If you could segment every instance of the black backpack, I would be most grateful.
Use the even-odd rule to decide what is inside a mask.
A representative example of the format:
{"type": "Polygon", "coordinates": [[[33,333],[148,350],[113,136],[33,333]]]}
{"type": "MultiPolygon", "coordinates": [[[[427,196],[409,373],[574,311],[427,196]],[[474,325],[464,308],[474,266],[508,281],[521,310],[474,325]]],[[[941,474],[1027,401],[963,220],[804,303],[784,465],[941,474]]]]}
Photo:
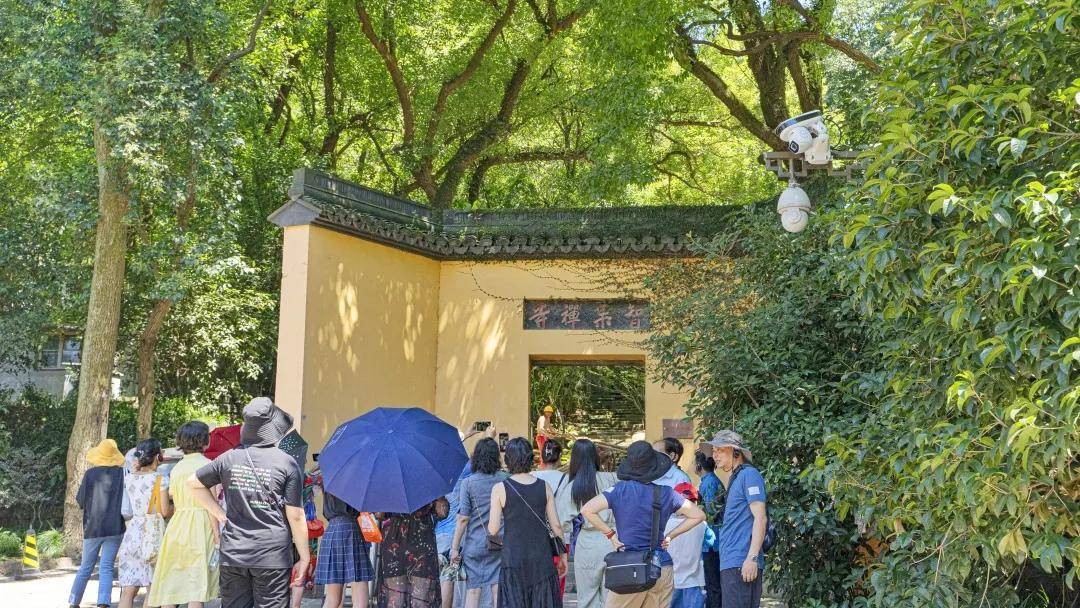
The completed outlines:
{"type": "Polygon", "coordinates": [[[657,546],[660,532],[661,486],[653,485],[652,524],[650,538],[650,548],[646,551],[631,551],[623,549],[605,555],[604,584],[606,589],[616,594],[632,594],[647,591],[653,587],[661,576],[661,568],[653,562],[653,555],[657,546]]]}

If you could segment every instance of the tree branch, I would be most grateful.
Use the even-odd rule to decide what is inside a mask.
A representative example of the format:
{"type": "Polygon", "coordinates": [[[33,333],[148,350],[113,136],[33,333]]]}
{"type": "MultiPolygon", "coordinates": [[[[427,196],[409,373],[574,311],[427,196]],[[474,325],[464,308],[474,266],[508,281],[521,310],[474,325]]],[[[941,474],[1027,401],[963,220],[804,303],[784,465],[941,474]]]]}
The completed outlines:
{"type": "Polygon", "coordinates": [[[535,19],[544,31],[545,36],[549,36],[551,32],[551,26],[546,19],[542,10],[535,0],[526,0],[526,1],[533,13],[535,19]]]}
{"type": "Polygon", "coordinates": [[[716,128],[720,127],[727,128],[731,128],[730,124],[720,121],[710,121],[690,119],[660,119],[659,123],[667,126],[688,127],[692,126],[697,127],[705,127],[716,128]]]}
{"type": "Polygon", "coordinates": [[[407,84],[398,64],[396,57],[391,48],[384,41],[379,38],[374,29],[372,20],[367,11],[364,0],[356,0],[355,8],[364,34],[380,56],[391,78],[402,111],[403,123],[403,138],[405,146],[411,146],[414,138],[415,128],[414,111],[407,84]]]}
{"type": "MultiPolygon", "coordinates": [[[[786,32],[772,31],[754,32],[745,34],[741,36],[733,34],[728,23],[729,30],[727,37],[732,40],[754,42],[743,49],[731,49],[709,40],[697,39],[688,39],[694,44],[707,46],[725,55],[732,56],[749,56],[758,54],[777,44],[782,44],[810,42],[819,42],[843,53],[853,60],[875,73],[881,71],[880,65],[871,58],[857,49],[847,42],[816,30],[798,30],[786,32]]],[[[807,25],[813,26],[816,22],[808,22],[807,25]]]]}
{"type": "Polygon", "coordinates": [[[248,33],[247,42],[244,47],[233,51],[223,58],[211,72],[207,80],[210,83],[216,83],[233,62],[251,53],[255,47],[257,35],[265,18],[271,7],[273,0],[266,0],[260,11],[256,16],[252,26],[248,33]]]}
{"type": "Polygon", "coordinates": [[[810,92],[809,85],[802,67],[802,62],[799,52],[799,42],[792,42],[786,46],[786,54],[789,72],[795,87],[799,101],[801,111],[806,112],[816,108],[810,92]]]}
{"type": "Polygon", "coordinates": [[[862,65],[874,73],[879,73],[882,69],[880,65],[867,55],[856,49],[845,41],[835,38],[831,36],[822,34],[820,41],[821,42],[843,53],[856,62],[862,65]]]}
{"type": "Polygon", "coordinates": [[[480,160],[470,179],[468,190],[468,200],[471,204],[478,200],[483,181],[489,169],[498,165],[537,162],[544,162],[578,160],[587,160],[587,154],[586,150],[568,150],[538,149],[517,152],[512,154],[486,157],[480,160]]]}
{"type": "Polygon", "coordinates": [[[516,0],[508,0],[505,10],[495,21],[488,33],[475,50],[464,68],[458,75],[444,83],[439,92],[429,121],[425,138],[425,147],[430,146],[434,140],[449,97],[456,91],[465,85],[477,71],[487,53],[491,48],[509,21],[516,8],[516,0]]]}
{"type": "Polygon", "coordinates": [[[271,112],[264,129],[264,134],[270,134],[284,111],[295,80],[296,75],[299,71],[300,67],[300,55],[299,51],[289,52],[287,63],[289,71],[285,79],[279,87],[271,107],[271,112]]]}
{"type": "Polygon", "coordinates": [[[531,70],[531,64],[524,60],[519,60],[512,75],[506,85],[498,113],[474,134],[461,144],[454,155],[444,166],[445,175],[438,187],[435,198],[431,203],[438,208],[449,207],[459,184],[469,165],[485,150],[505,136],[510,128],[510,120],[515,109],[525,82],[531,70]]]}
{"type": "Polygon", "coordinates": [[[676,59],[681,66],[697,78],[724,104],[735,119],[752,134],[775,150],[785,150],[785,145],[775,133],[759,119],[752,112],[734,93],[723,79],[698,57],[693,46],[693,40],[685,29],[680,26],[675,30],[681,43],[676,46],[675,53],[676,59]]]}

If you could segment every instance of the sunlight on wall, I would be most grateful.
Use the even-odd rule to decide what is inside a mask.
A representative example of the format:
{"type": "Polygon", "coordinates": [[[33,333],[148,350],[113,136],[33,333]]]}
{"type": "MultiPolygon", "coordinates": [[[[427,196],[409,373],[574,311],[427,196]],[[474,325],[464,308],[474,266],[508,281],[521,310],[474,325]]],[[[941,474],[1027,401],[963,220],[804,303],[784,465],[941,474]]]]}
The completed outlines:
{"type": "MultiPolygon", "coordinates": [[[[565,330],[524,331],[522,305],[524,299],[569,298],[618,298],[640,293],[640,265],[618,261],[468,262],[441,262],[318,227],[296,226],[285,230],[277,400],[301,420],[301,431],[317,453],[337,425],[376,406],[422,406],[463,430],[475,420],[487,420],[514,436],[528,433],[529,372],[532,359],[571,360],[645,359],[640,343],[646,334],[621,331],[565,330]],[[609,281],[611,274],[633,278],[628,285],[609,281]],[[630,264],[623,273],[597,272],[597,268],[609,270],[630,264]]],[[[663,418],[681,417],[686,395],[646,379],[646,435],[658,438],[663,418]]]]}

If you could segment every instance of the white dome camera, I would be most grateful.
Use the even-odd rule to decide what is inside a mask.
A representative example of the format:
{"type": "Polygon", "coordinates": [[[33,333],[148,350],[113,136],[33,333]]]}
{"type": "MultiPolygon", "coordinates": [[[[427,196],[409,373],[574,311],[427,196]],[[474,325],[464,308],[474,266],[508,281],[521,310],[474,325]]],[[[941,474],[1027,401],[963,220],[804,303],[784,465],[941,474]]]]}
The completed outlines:
{"type": "Polygon", "coordinates": [[[792,180],[778,198],[777,211],[780,215],[783,228],[788,232],[795,233],[803,231],[808,223],[808,213],[811,207],[810,199],[807,194],[796,181],[792,180]]]}
{"type": "Polygon", "coordinates": [[[821,111],[814,110],[793,117],[783,122],[775,128],[774,132],[788,145],[788,150],[794,154],[803,156],[805,161],[810,164],[817,165],[827,164],[832,160],[827,127],[823,121],[821,111]]]}

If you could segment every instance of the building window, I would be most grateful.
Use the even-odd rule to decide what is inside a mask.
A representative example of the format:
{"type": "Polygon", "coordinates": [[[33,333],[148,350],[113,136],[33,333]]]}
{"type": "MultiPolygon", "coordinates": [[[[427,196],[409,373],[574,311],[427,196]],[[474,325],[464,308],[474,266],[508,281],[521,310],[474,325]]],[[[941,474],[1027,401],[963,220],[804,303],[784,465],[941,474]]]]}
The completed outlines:
{"type": "Polygon", "coordinates": [[[41,368],[58,368],[64,365],[77,365],[81,363],[81,337],[61,334],[56,334],[48,337],[41,350],[39,364],[41,368]]]}
{"type": "Polygon", "coordinates": [[[81,338],[69,336],[62,339],[61,364],[72,364],[77,365],[81,363],[81,338]]]}

